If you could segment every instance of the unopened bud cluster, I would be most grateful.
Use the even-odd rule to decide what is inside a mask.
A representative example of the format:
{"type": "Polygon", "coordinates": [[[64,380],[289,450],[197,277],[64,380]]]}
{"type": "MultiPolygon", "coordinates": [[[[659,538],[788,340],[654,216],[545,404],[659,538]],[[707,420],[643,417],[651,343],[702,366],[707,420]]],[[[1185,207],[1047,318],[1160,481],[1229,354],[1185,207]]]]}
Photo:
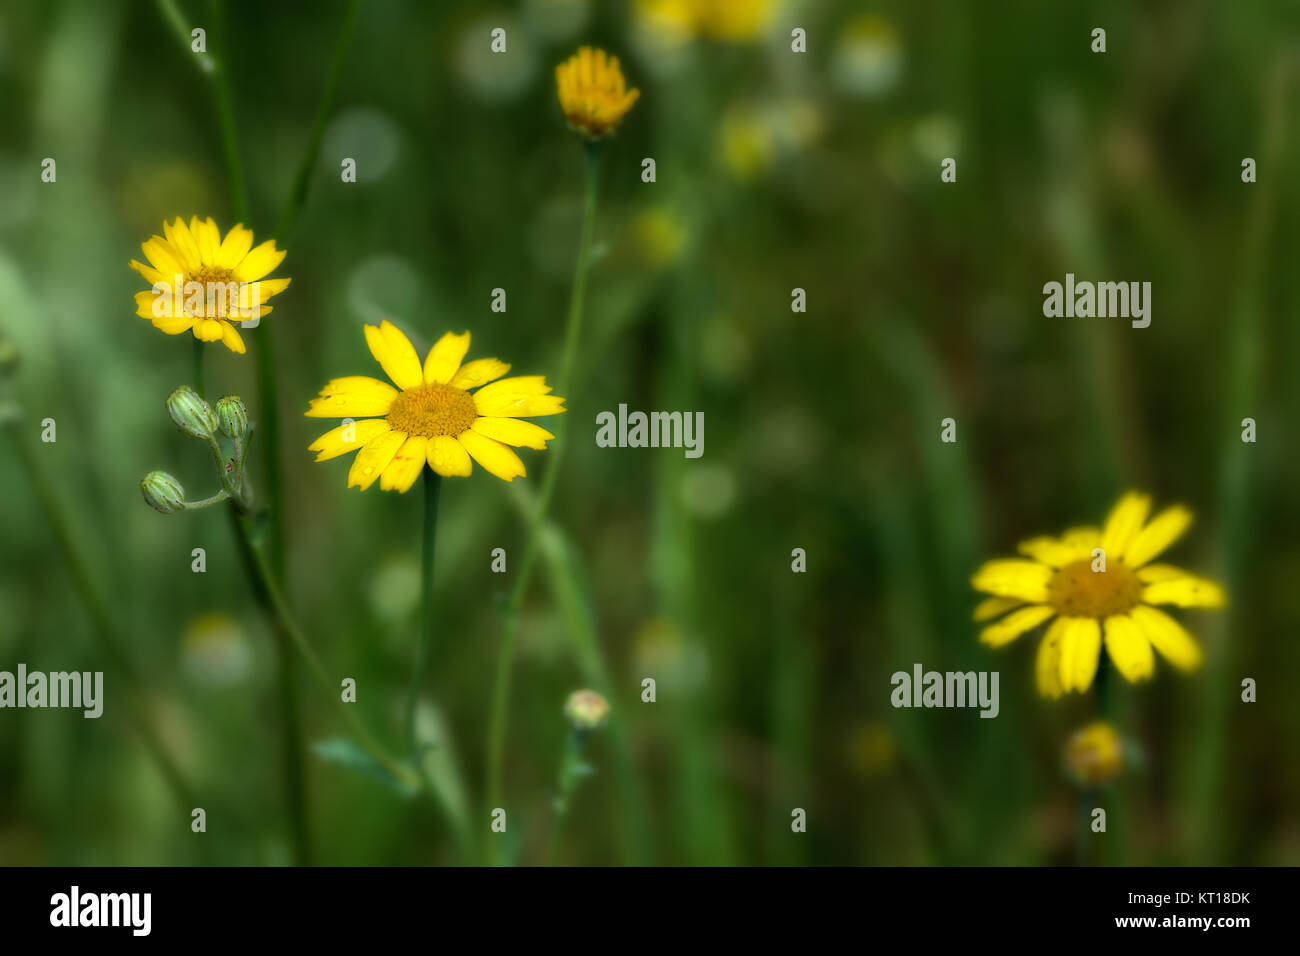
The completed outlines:
{"type": "Polygon", "coordinates": [[[180,510],[204,508],[230,498],[244,511],[251,507],[251,490],[244,471],[250,426],[247,408],[239,396],[231,395],[219,399],[213,407],[190,386],[180,386],[167,398],[166,405],[168,415],[182,433],[209,443],[222,489],[211,497],[197,501],[186,501],[182,485],[170,474],[160,471],[151,472],[140,482],[145,503],[164,514],[172,514],[180,510]]]}

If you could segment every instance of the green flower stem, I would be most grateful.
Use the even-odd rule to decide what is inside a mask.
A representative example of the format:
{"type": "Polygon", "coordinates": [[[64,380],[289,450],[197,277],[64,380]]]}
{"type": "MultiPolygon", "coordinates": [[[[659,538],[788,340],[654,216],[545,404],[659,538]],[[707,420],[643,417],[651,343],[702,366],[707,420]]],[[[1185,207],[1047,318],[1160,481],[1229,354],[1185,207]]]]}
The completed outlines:
{"type": "MultiPolygon", "coordinates": [[[[1218,576],[1233,601],[1219,613],[1205,631],[1205,684],[1216,689],[1196,711],[1196,722],[1188,728],[1189,739],[1195,740],[1182,787],[1191,808],[1188,821],[1189,860],[1203,866],[1223,863],[1223,848],[1233,832],[1225,824],[1223,779],[1230,736],[1229,693],[1225,692],[1238,678],[1232,669],[1241,652],[1232,635],[1241,622],[1239,607],[1246,606],[1260,584],[1247,571],[1257,524],[1256,445],[1240,441],[1241,420],[1262,412],[1260,387],[1267,358],[1281,343],[1269,340],[1267,320],[1269,306],[1269,251],[1278,231],[1279,210],[1285,208],[1275,177],[1264,177],[1249,189],[1251,198],[1240,246],[1239,275],[1233,297],[1231,320],[1232,335],[1222,364],[1223,434],[1216,499],[1220,536],[1218,576]]],[[[1290,55],[1280,55],[1272,65],[1262,95],[1261,113],[1263,120],[1260,168],[1283,166],[1292,123],[1297,71],[1290,55]]]]}
{"type": "MultiPolygon", "coordinates": [[[[1079,796],[1079,840],[1077,850],[1077,865],[1085,866],[1094,858],[1101,863],[1114,863],[1122,865],[1124,840],[1120,827],[1119,787],[1112,784],[1104,787],[1089,786],[1081,789],[1079,796]],[[1093,845],[1092,810],[1104,801],[1108,838],[1099,853],[1090,852],[1093,845]]],[[[1098,720],[1108,723],[1120,733],[1116,698],[1115,675],[1107,654],[1102,650],[1094,682],[1098,720]]]]}
{"type": "Polygon", "coordinates": [[[1077,799],[1076,834],[1076,866],[1083,867],[1089,865],[1091,841],[1094,835],[1091,828],[1092,820],[1091,812],[1096,802],[1095,798],[1097,791],[1092,787],[1081,787],[1077,799]]]}
{"type": "Polygon", "coordinates": [[[424,516],[422,540],[420,623],[416,646],[416,654],[406,711],[406,730],[409,748],[413,759],[418,758],[418,743],[416,737],[416,713],[420,688],[426,671],[434,636],[434,619],[433,585],[438,503],[442,477],[426,467],[423,477],[424,499],[424,516]]]}
{"type": "MultiPolygon", "coordinates": [[[[590,687],[604,689],[611,686],[609,671],[600,644],[590,596],[586,591],[575,550],[565,533],[551,519],[543,524],[541,554],[549,573],[548,579],[552,598],[564,614],[565,630],[584,683],[590,687]]],[[[617,830],[620,859],[623,864],[644,866],[653,862],[652,838],[648,826],[647,802],[639,768],[634,758],[625,716],[615,714],[605,728],[609,743],[614,781],[617,788],[622,820],[617,830]]],[[[534,513],[535,501],[523,484],[511,485],[513,503],[525,521],[534,513]]]]}
{"type": "Polygon", "coordinates": [[[548,865],[553,864],[568,813],[570,802],[585,771],[585,764],[582,757],[583,746],[589,733],[574,729],[567,738],[557,778],[555,805],[555,817],[547,843],[545,859],[548,865]]]}
{"type": "MultiPolygon", "coordinates": [[[[247,521],[232,508],[230,516],[235,529],[240,552],[259,600],[277,620],[279,629],[287,636],[308,664],[308,668],[325,692],[341,702],[338,684],[332,679],[297,623],[276,583],[267,559],[252,541],[247,521]]],[[[471,853],[472,841],[463,826],[439,799],[422,761],[414,760],[414,767],[392,756],[373,736],[347,704],[342,704],[344,717],[363,748],[397,780],[410,787],[424,789],[444,816],[457,841],[463,856],[468,859],[471,853]]],[[[436,490],[431,493],[426,490],[426,495],[432,494],[436,501],[436,490]]]]}
{"type": "Polygon", "coordinates": [[[327,124],[337,97],[359,10],[359,0],[349,0],[337,37],[330,69],[314,121],[307,150],[298,168],[290,197],[277,223],[275,235],[282,245],[287,242],[307,197],[311,174],[315,166],[327,124]]]}
{"type": "MultiPolygon", "coordinates": [[[[567,415],[561,415],[554,427],[556,439],[541,486],[535,511],[531,520],[518,578],[508,598],[504,614],[504,632],[499,652],[489,725],[486,792],[489,808],[499,806],[508,718],[514,649],[518,631],[520,609],[529,584],[540,546],[541,534],[557,482],[566,443],[567,415]]],[[[568,400],[572,394],[572,379],[579,343],[597,204],[601,150],[600,143],[587,145],[586,186],[583,222],[566,325],[565,342],[558,393],[568,400]]],[[[496,848],[497,840],[489,845],[496,848]]]]}
{"type": "MultiPolygon", "coordinates": [[[[262,412],[262,436],[261,449],[266,469],[266,489],[271,508],[270,540],[272,565],[280,581],[287,580],[287,551],[284,515],[284,470],[280,436],[278,368],[275,324],[270,323],[258,330],[257,367],[258,396],[262,412]]],[[[274,236],[281,247],[285,247],[307,197],[311,174],[316,164],[325,129],[336,99],[358,14],[359,0],[350,0],[341,23],[326,84],[314,121],[307,149],[299,165],[292,190],[277,223],[274,236]]]]}
{"type": "Polygon", "coordinates": [[[236,503],[240,512],[247,515],[251,510],[251,487],[244,473],[247,445],[243,438],[233,438],[233,453],[228,459],[222,452],[218,438],[214,435],[208,437],[207,441],[212,452],[222,486],[222,491],[208,499],[201,502],[188,502],[186,507],[204,507],[228,497],[236,503]]]}
{"type": "Polygon", "coordinates": [[[124,650],[125,644],[103,599],[96,586],[87,561],[72,530],[72,526],[45,473],[37,456],[19,432],[19,424],[15,420],[5,427],[66,563],[74,584],[92,621],[92,631],[112,664],[125,681],[129,693],[123,694],[129,720],[180,806],[186,813],[199,804],[190,785],[157,734],[139,698],[143,696],[143,689],[134,666],[124,650]]]}
{"type": "Polygon", "coordinates": [[[356,735],[364,748],[387,770],[405,782],[414,784],[416,779],[411,769],[388,754],[354,713],[350,706],[343,704],[339,691],[340,686],[330,675],[299,626],[275,580],[265,554],[253,543],[247,519],[239,515],[232,506],[230,515],[241,557],[258,600],[277,621],[278,625],[307,663],[309,670],[325,692],[342,704],[342,711],[350,728],[356,735]]]}
{"type": "Polygon", "coordinates": [[[183,504],[186,510],[197,510],[209,507],[231,497],[224,488],[208,498],[192,501],[187,501],[183,504]]]}
{"type": "MultiPolygon", "coordinates": [[[[310,863],[311,856],[304,781],[304,751],[296,692],[297,682],[288,646],[292,638],[281,615],[271,614],[277,647],[278,697],[285,754],[284,764],[285,790],[298,864],[310,863]]],[[[284,580],[282,482],[278,435],[278,394],[275,377],[274,342],[269,324],[259,335],[257,352],[259,397],[262,415],[268,490],[271,503],[270,533],[271,563],[275,579],[284,580]]],[[[237,221],[252,229],[251,211],[240,154],[230,86],[225,61],[226,49],[221,0],[209,0],[209,13],[216,52],[210,54],[211,82],[225,161],[230,197],[237,221]]],[[[277,593],[270,574],[264,582],[277,593]]]]}
{"type": "Polygon", "coordinates": [[[237,131],[225,58],[226,48],[224,30],[224,19],[220,0],[209,0],[209,12],[213,37],[217,49],[208,53],[212,87],[228,180],[229,191],[236,218],[247,228],[251,228],[251,213],[238,144],[237,131]]]}
{"type": "Polygon", "coordinates": [[[193,336],[192,355],[192,386],[196,394],[201,398],[205,398],[204,377],[203,373],[205,349],[205,343],[193,336]]]}
{"type": "MultiPolygon", "coordinates": [[[[259,329],[257,356],[258,388],[270,514],[270,564],[252,544],[244,521],[232,510],[232,519],[248,573],[274,626],[279,647],[280,704],[286,737],[286,786],[291,801],[290,816],[296,821],[305,821],[304,793],[301,787],[303,751],[295,697],[291,655],[284,651],[291,641],[298,645],[319,679],[326,676],[288,614],[288,609],[275,582],[286,580],[284,519],[283,470],[279,436],[279,398],[273,325],[259,329]]],[[[233,105],[226,69],[222,11],[219,0],[209,0],[211,31],[218,51],[202,64],[207,67],[217,114],[232,206],[237,220],[251,229],[251,212],[239,150],[233,105]]],[[[342,23],[326,89],[315,120],[309,147],[299,168],[294,188],[279,222],[277,237],[283,245],[306,198],[308,183],[337,91],[359,8],[359,0],[350,0],[342,23]]],[[[190,54],[190,27],[173,0],[157,0],[159,10],[186,52],[190,54]]],[[[362,726],[348,713],[363,738],[369,739],[362,726]]],[[[201,368],[195,388],[202,395],[201,368]]],[[[390,765],[389,757],[380,761],[390,765]]]]}

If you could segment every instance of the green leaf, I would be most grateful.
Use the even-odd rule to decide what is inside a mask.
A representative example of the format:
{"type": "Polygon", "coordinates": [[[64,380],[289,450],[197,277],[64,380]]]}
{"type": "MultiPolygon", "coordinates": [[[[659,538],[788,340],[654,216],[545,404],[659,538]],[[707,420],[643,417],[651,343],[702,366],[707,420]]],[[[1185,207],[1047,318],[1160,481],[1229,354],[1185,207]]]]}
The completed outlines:
{"type": "Polygon", "coordinates": [[[336,764],[378,780],[403,797],[412,798],[419,790],[418,780],[413,771],[408,779],[399,777],[373,755],[348,738],[332,738],[316,742],[313,747],[317,755],[328,762],[336,764]]]}

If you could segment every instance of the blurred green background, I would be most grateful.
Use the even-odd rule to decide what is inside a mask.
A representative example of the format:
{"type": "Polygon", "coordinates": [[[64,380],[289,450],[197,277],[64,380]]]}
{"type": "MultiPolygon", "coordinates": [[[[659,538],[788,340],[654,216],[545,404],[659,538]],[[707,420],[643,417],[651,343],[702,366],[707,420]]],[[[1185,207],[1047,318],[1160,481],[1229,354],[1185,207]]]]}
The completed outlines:
{"type": "MultiPolygon", "coordinates": [[[[1168,559],[1228,584],[1229,610],[1179,615],[1207,646],[1208,667],[1185,679],[1160,662],[1153,683],[1118,687],[1119,724],[1144,764],[1092,802],[1111,809],[1110,832],[1088,851],[1092,863],[1300,863],[1297,481],[1297,322],[1288,276],[1298,254],[1298,8],[1295,3],[1043,2],[388,2],[362,2],[337,101],[282,268],[294,284],[274,301],[289,547],[288,598],[331,673],[358,679],[358,715],[396,745],[417,630],[420,495],[346,491],[347,459],[316,465],[305,447],[330,425],[300,415],[330,377],[376,373],[360,327],[390,317],[424,349],[447,329],[473,331],[472,357],[501,356],[520,374],[557,375],[581,210],[584,160],[555,103],[553,68],[583,42],[608,48],[643,95],[607,151],[586,321],[547,553],[524,606],[507,753],[507,858],[527,865],[547,860],[568,692],[595,685],[613,704],[552,859],[581,864],[1039,864],[1075,862],[1079,797],[1060,769],[1063,743],[1096,712],[1094,695],[1047,703],[1032,691],[1034,634],[996,655],[976,643],[970,572],[1025,538],[1097,521],[1125,487],[1191,506],[1200,520],[1168,559]],[[919,662],[928,669],[1001,671],[1001,712],[891,709],[889,675],[919,662]],[[1152,324],[1043,317],[1041,287],[1064,276],[1153,283],[1152,324]],[[595,414],[618,407],[704,411],[705,453],[595,447],[595,414]],[[1259,680],[1258,703],[1239,701],[1242,677],[1259,680]],[[489,52],[492,28],[507,29],[508,53],[489,52]],[[357,159],[358,182],[340,182],[341,158],[357,159]],[[957,183],[940,183],[939,163],[957,158],[957,183]],[[1258,421],[1258,443],[1240,442],[1242,418],[1258,421]],[[807,54],[790,52],[792,28],[807,30],[807,54]],[[791,833],[791,809],[807,810],[807,834],[791,833]],[[945,417],[957,420],[958,443],[939,443],[945,417]],[[1259,162],[1258,183],[1240,181],[1245,156],[1259,162]],[[657,183],[641,182],[642,158],[657,159],[657,183]],[[808,313],[791,313],[793,288],[807,290],[808,313]],[[642,678],[656,678],[658,702],[641,702],[642,678]],[[1107,53],[1089,51],[1096,26],[1107,29],[1107,53]],[[790,572],[795,547],[807,549],[807,573],[790,572]],[[489,309],[496,287],[508,290],[508,312],[489,309]]],[[[11,441],[0,445],[0,670],[105,670],[105,717],[86,721],[75,711],[0,710],[0,864],[450,863],[466,861],[434,804],[306,753],[310,856],[290,839],[274,646],[220,509],[163,518],[140,502],[140,476],[165,468],[196,492],[216,490],[206,450],[175,432],[162,401],[190,376],[190,336],[167,337],[133,314],[139,244],[177,214],[234,222],[210,80],[155,3],[7,0],[0,12],[0,332],[22,356],[5,387],[8,438],[24,442],[46,474],[147,692],[141,705],[209,814],[200,836],[130,728],[126,698],[11,441]],[[38,441],[43,418],[56,419],[57,443],[38,441]],[[206,548],[207,573],[190,572],[193,547],[206,548]],[[40,181],[42,158],[57,160],[57,183],[40,181]]],[[[510,487],[484,474],[444,481],[435,584],[439,628],[421,723],[439,738],[438,779],[479,843],[490,838],[483,789],[488,707],[510,576],[490,572],[491,549],[522,553],[529,495],[552,452],[524,452],[529,478],[510,487]]],[[[178,2],[181,24],[208,27],[209,52],[225,54],[257,241],[270,237],[305,153],[346,5],[178,2]]],[[[239,392],[259,417],[252,329],[247,357],[208,349],[208,395],[239,392]]],[[[306,743],[347,735],[338,701],[301,674],[299,704],[306,743]]]]}

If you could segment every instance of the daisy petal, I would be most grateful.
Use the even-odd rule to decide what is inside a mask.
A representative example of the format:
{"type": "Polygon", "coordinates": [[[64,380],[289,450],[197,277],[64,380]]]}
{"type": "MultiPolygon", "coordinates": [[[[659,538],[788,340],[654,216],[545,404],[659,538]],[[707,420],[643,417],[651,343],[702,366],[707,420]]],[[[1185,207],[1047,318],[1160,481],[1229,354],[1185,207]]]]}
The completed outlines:
{"type": "Polygon", "coordinates": [[[1043,602],[1047,597],[1047,584],[1053,573],[1051,568],[1033,561],[1017,559],[999,559],[985,563],[972,578],[972,585],[977,590],[1003,597],[1011,597],[1034,603],[1043,602]]]}
{"type": "Polygon", "coordinates": [[[1210,580],[1189,576],[1153,583],[1146,586],[1142,593],[1142,600],[1148,604],[1172,604],[1180,607],[1203,608],[1220,608],[1226,605],[1226,594],[1221,586],[1210,580]]]}
{"type": "Polygon", "coordinates": [[[267,240],[250,251],[233,270],[235,280],[241,282],[253,282],[261,279],[275,269],[285,257],[286,250],[276,250],[274,240],[267,240]]]}
{"type": "Polygon", "coordinates": [[[1054,699],[1059,698],[1063,692],[1060,679],[1061,639],[1067,625],[1065,618],[1058,617],[1049,626],[1039,644],[1036,656],[1036,680],[1040,695],[1054,699]]]}
{"type": "Polygon", "coordinates": [[[190,330],[194,324],[194,319],[187,316],[148,316],[154,326],[167,334],[175,335],[190,330]]]}
{"type": "Polygon", "coordinates": [[[1092,618],[1070,618],[1067,623],[1061,642],[1060,678],[1062,689],[1086,692],[1091,685],[1097,669],[1101,646],[1101,630],[1098,621],[1092,618]]]}
{"type": "Polygon", "coordinates": [[[1113,508],[1105,522],[1100,546],[1104,549],[1108,560],[1116,560],[1125,556],[1125,550],[1140,530],[1149,510],[1150,500],[1148,496],[1133,492],[1127,492],[1113,508]]]}
{"type": "Polygon", "coordinates": [[[159,271],[136,260],[132,259],[129,263],[129,267],[141,274],[152,286],[161,283],[170,287],[172,281],[166,277],[159,271]]]}
{"type": "Polygon", "coordinates": [[[979,640],[992,647],[1000,647],[1010,642],[1025,632],[1037,626],[1055,614],[1055,609],[1047,605],[1033,605],[1010,613],[999,621],[982,629],[979,640]]]}
{"type": "Polygon", "coordinates": [[[996,597],[989,597],[980,602],[976,607],[973,613],[973,621],[980,622],[992,619],[1014,608],[1021,606],[1024,602],[1018,598],[996,597]]]}
{"type": "Polygon", "coordinates": [[[395,431],[388,431],[369,441],[358,453],[349,471],[348,487],[358,486],[363,490],[368,489],[382,474],[407,438],[406,433],[395,431]]]}
{"type": "Polygon", "coordinates": [[[209,217],[202,222],[195,215],[190,222],[190,231],[197,244],[200,257],[204,264],[215,264],[221,243],[219,231],[213,219],[209,217]]]}
{"type": "Polygon", "coordinates": [[[1144,583],[1154,583],[1179,579],[1193,576],[1187,570],[1168,564],[1148,564],[1136,571],[1137,577],[1144,583]]]}
{"type": "Polygon", "coordinates": [[[173,223],[164,222],[164,234],[173,247],[179,251],[184,258],[185,265],[190,272],[198,271],[202,265],[202,260],[197,242],[190,233],[188,227],[181,218],[177,217],[173,223]]]}
{"type": "MultiPolygon", "coordinates": [[[[151,290],[134,293],[134,298],[137,305],[137,315],[148,318],[171,318],[175,302],[172,296],[165,294],[156,296],[151,290]]],[[[179,318],[184,317],[183,313],[174,317],[179,318]]]]}
{"type": "Polygon", "coordinates": [[[237,354],[243,354],[247,351],[243,341],[237,329],[229,322],[221,322],[222,332],[222,341],[228,349],[237,354]]]}
{"type": "Polygon", "coordinates": [[[439,435],[429,440],[427,450],[428,463],[435,473],[444,476],[469,476],[472,471],[472,463],[468,453],[458,440],[451,436],[439,435]]]}
{"type": "Polygon", "coordinates": [[[215,265],[223,269],[232,270],[244,259],[252,245],[254,237],[252,232],[240,224],[236,224],[227,234],[222,242],[218,252],[215,265]]]}
{"type": "Polygon", "coordinates": [[[1080,558],[1074,548],[1055,538],[1045,536],[1030,539],[1019,544],[1017,550],[1022,554],[1040,563],[1058,568],[1080,558]]]}
{"type": "Polygon", "coordinates": [[[1111,660],[1122,676],[1130,683],[1136,683],[1151,677],[1154,670],[1154,654],[1149,641],[1129,615],[1114,615],[1105,620],[1105,646],[1111,660]]]}
{"type": "Polygon", "coordinates": [[[142,251],[149,262],[164,278],[169,285],[176,284],[176,276],[184,276],[186,271],[183,256],[176,250],[163,238],[155,235],[141,245],[142,251]]]}
{"type": "Polygon", "coordinates": [[[499,395],[488,401],[480,401],[476,392],[474,395],[476,407],[480,415],[487,417],[512,417],[516,418],[541,417],[564,413],[567,409],[563,405],[564,399],[554,396],[523,396],[499,395]]]}
{"type": "Polygon", "coordinates": [[[1151,560],[1170,546],[1185,532],[1192,522],[1192,513],[1183,506],[1175,505],[1163,511],[1137,533],[1128,546],[1124,556],[1125,563],[1130,567],[1139,567],[1151,560]]]}
{"type": "Polygon", "coordinates": [[[377,379],[364,376],[351,376],[332,380],[322,389],[319,397],[312,400],[305,417],[347,417],[357,418],[388,414],[398,393],[393,387],[377,379]]]}
{"type": "Polygon", "coordinates": [[[481,435],[472,430],[467,430],[457,437],[459,441],[478,464],[490,473],[503,480],[509,482],[518,476],[525,476],[526,472],[523,463],[511,449],[499,442],[481,435]]]}
{"type": "Polygon", "coordinates": [[[223,325],[228,324],[219,320],[213,319],[197,319],[193,327],[194,336],[202,341],[209,342],[220,341],[223,337],[223,325]]]}
{"type": "Polygon", "coordinates": [[[553,391],[552,387],[546,385],[545,376],[516,376],[494,382],[479,391],[476,396],[491,396],[499,394],[526,395],[547,395],[553,391]]]}
{"type": "Polygon", "coordinates": [[[480,434],[512,446],[544,449],[547,441],[556,438],[552,433],[530,422],[509,418],[479,417],[473,422],[472,429],[480,434]]]}
{"type": "Polygon", "coordinates": [[[1144,605],[1138,605],[1129,612],[1138,627],[1159,653],[1177,668],[1187,671],[1193,670],[1201,664],[1203,657],[1200,647],[1192,636],[1174,619],[1158,609],[1144,605]]]}
{"type": "Polygon", "coordinates": [[[264,279],[249,283],[240,285],[240,291],[239,302],[241,309],[251,309],[255,303],[260,304],[265,303],[273,296],[283,291],[290,285],[292,279],[287,278],[264,279]]]}
{"type": "Polygon", "coordinates": [[[506,374],[511,366],[495,358],[487,358],[471,361],[461,366],[449,383],[454,387],[466,390],[473,389],[495,380],[506,374]]]}
{"type": "Polygon", "coordinates": [[[423,366],[423,379],[426,384],[447,383],[453,378],[470,346],[470,333],[467,331],[459,335],[449,332],[445,333],[430,350],[423,366]]]}
{"type": "Polygon", "coordinates": [[[413,389],[423,384],[423,371],[414,347],[403,332],[386,319],[378,327],[366,325],[364,331],[367,343],[373,356],[393,382],[403,390],[413,389]]]}
{"type": "Polygon", "coordinates": [[[317,453],[316,462],[326,461],[360,449],[369,442],[390,430],[388,423],[383,419],[372,418],[358,421],[345,423],[323,434],[308,446],[308,450],[317,453]]]}
{"type": "Polygon", "coordinates": [[[1093,549],[1101,546],[1102,530],[1094,526],[1081,526],[1068,529],[1061,538],[1062,544],[1074,549],[1083,556],[1090,556],[1093,549]]]}
{"type": "Polygon", "coordinates": [[[411,487],[423,471],[427,458],[427,438],[420,436],[411,436],[406,439],[382,474],[380,484],[382,490],[396,490],[403,494],[411,487]]]}

